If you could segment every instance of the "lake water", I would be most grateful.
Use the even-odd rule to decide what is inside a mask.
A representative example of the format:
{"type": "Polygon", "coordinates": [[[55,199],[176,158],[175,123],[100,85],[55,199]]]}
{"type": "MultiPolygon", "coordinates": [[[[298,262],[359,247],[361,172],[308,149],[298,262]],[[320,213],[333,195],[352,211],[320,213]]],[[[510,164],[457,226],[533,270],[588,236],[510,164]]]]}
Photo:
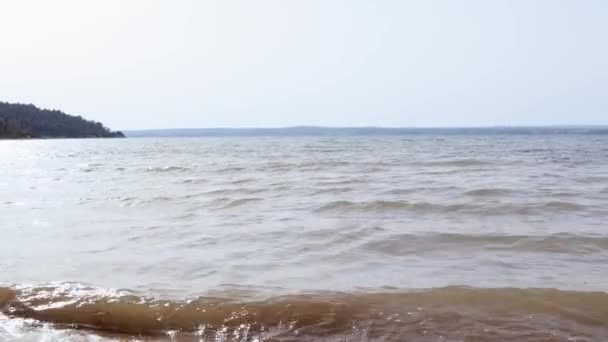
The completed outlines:
{"type": "Polygon", "coordinates": [[[206,341],[608,341],[608,135],[571,134],[523,135],[481,135],[414,135],[382,137],[240,137],[91,140],[0,141],[0,340],[93,341],[118,339],[206,341]]]}

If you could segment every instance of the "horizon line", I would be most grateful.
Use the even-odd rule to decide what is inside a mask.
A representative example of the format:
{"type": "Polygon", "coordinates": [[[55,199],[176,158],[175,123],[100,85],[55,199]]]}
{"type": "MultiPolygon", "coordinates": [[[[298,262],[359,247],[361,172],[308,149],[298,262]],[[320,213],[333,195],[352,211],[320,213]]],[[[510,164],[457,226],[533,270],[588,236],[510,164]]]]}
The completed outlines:
{"type": "Polygon", "coordinates": [[[485,126],[481,125],[459,126],[376,126],[372,125],[360,126],[334,126],[312,125],[300,125],[273,127],[264,126],[246,127],[217,126],[207,127],[186,127],[164,128],[147,128],[125,129],[119,129],[124,132],[151,131],[169,131],[192,130],[275,130],[298,129],[373,129],[388,130],[409,129],[413,130],[438,129],[523,129],[546,128],[561,128],[565,129],[588,128],[608,128],[608,123],[606,124],[552,124],[546,125],[489,125],[485,126]]]}

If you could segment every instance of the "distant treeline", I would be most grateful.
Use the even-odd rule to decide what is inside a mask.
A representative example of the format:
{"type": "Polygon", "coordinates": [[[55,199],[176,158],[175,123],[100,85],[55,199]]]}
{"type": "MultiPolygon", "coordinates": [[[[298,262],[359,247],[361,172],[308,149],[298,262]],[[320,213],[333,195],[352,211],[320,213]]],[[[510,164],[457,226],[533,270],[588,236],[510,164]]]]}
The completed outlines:
{"type": "Polygon", "coordinates": [[[102,137],[124,137],[123,133],[119,131],[112,131],[98,122],[86,120],[80,116],[75,116],[69,115],[57,110],[50,110],[42,109],[30,104],[13,104],[4,102],[0,102],[0,138],[14,139],[21,138],[79,138],[102,137]]]}
{"type": "Polygon", "coordinates": [[[169,129],[126,131],[126,135],[130,137],[193,137],[216,136],[384,136],[415,135],[501,135],[507,134],[526,135],[567,134],[608,134],[608,127],[604,126],[576,127],[561,126],[549,127],[482,127],[460,128],[396,128],[374,127],[331,127],[297,126],[298,127],[274,128],[211,128],[181,129],[169,129]]]}

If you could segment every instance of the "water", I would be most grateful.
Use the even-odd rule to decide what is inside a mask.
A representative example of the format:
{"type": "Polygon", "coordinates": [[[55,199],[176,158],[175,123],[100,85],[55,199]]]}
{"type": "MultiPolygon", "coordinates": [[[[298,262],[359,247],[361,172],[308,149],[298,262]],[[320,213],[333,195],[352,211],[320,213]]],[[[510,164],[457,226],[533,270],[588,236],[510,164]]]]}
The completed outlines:
{"type": "Polygon", "coordinates": [[[190,341],[241,340],[418,341],[605,341],[608,333],[608,135],[501,135],[414,135],[387,137],[240,137],[91,140],[0,141],[0,340],[73,340],[138,339],[190,341]]]}

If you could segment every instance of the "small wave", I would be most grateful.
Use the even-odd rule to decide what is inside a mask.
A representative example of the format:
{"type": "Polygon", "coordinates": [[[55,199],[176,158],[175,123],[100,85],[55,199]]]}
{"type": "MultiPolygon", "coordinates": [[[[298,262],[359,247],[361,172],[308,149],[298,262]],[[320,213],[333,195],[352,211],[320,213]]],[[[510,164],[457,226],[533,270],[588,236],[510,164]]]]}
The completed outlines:
{"type": "Polygon", "coordinates": [[[562,191],[558,192],[550,193],[549,196],[554,197],[575,197],[579,195],[578,193],[565,191],[562,191]]]}
{"type": "Polygon", "coordinates": [[[409,212],[419,214],[451,214],[455,213],[482,216],[534,215],[550,212],[563,214],[587,210],[586,206],[570,202],[558,201],[535,203],[503,203],[499,204],[487,203],[459,203],[445,204],[425,202],[392,201],[380,200],[363,202],[339,201],[330,202],[317,208],[315,212],[322,213],[370,213],[409,212]]]}
{"type": "Polygon", "coordinates": [[[219,169],[213,171],[220,173],[227,173],[243,171],[246,169],[243,167],[226,167],[219,169]]]}
{"type": "Polygon", "coordinates": [[[467,340],[472,337],[485,341],[522,341],[534,336],[536,340],[553,340],[557,337],[585,336],[592,340],[602,340],[608,333],[608,294],[603,292],[587,292],[550,289],[484,288],[456,287],[405,291],[393,289],[377,292],[344,293],[322,292],[257,299],[242,297],[231,291],[226,294],[180,301],[154,299],[108,290],[95,290],[71,291],[75,284],[62,288],[44,287],[0,288],[0,312],[12,319],[28,319],[52,323],[59,327],[146,336],[168,336],[219,338],[228,341],[249,341],[271,339],[298,341],[323,340],[348,340],[352,335],[374,337],[380,340],[443,340],[446,336],[458,340],[467,340]]]}
{"type": "Polygon", "coordinates": [[[399,188],[395,189],[392,189],[385,192],[382,194],[395,195],[405,195],[414,193],[426,190],[427,189],[421,188],[410,188],[406,189],[399,188]]]}
{"type": "Polygon", "coordinates": [[[151,198],[150,198],[145,201],[146,203],[165,202],[166,202],[170,201],[174,199],[173,197],[163,196],[155,196],[151,198]]]}
{"type": "Polygon", "coordinates": [[[597,183],[604,184],[608,183],[608,176],[586,176],[588,177],[584,177],[576,179],[577,182],[586,184],[593,183],[597,183]]]}
{"type": "MultiPolygon", "coordinates": [[[[124,196],[125,197],[117,196],[119,197],[106,198],[109,200],[114,200],[120,202],[122,206],[131,206],[136,204],[139,200],[139,198],[138,197],[124,196]]],[[[85,199],[88,200],[90,199],[85,199]]]]}
{"type": "Polygon", "coordinates": [[[316,210],[318,212],[348,212],[352,211],[369,212],[379,212],[402,211],[408,210],[422,213],[436,211],[442,211],[451,212],[466,208],[468,206],[464,204],[441,205],[424,202],[392,201],[380,200],[375,201],[363,202],[336,201],[325,204],[316,210]]]}
{"type": "Polygon", "coordinates": [[[240,193],[243,191],[240,189],[225,188],[221,189],[211,190],[204,193],[206,195],[220,195],[231,194],[240,193]]]}
{"type": "Polygon", "coordinates": [[[190,193],[182,195],[178,198],[182,199],[189,200],[198,198],[203,196],[207,194],[207,193],[202,192],[204,193],[190,193]]]}
{"type": "Polygon", "coordinates": [[[292,189],[292,186],[287,184],[284,184],[280,185],[270,185],[273,186],[269,188],[271,191],[280,192],[288,191],[292,189]]]}
{"type": "Polygon", "coordinates": [[[349,192],[353,191],[353,188],[349,187],[329,187],[331,188],[320,189],[313,192],[312,193],[313,196],[323,194],[335,194],[349,192]]]}
{"type": "Polygon", "coordinates": [[[565,234],[542,236],[510,235],[473,235],[444,233],[442,234],[431,234],[425,235],[403,234],[388,236],[367,242],[354,248],[364,253],[369,251],[398,256],[437,252],[435,251],[446,252],[465,249],[469,250],[488,251],[505,250],[521,252],[544,253],[558,253],[572,255],[582,255],[608,252],[608,237],[594,237],[565,234]]]}
{"type": "Polygon", "coordinates": [[[183,172],[191,170],[191,169],[187,167],[175,166],[167,166],[165,167],[150,167],[145,169],[146,172],[152,173],[173,172],[183,172]]]}
{"type": "Polygon", "coordinates": [[[414,162],[413,165],[428,166],[452,166],[459,167],[478,166],[492,164],[489,162],[476,159],[456,159],[454,160],[441,160],[437,161],[419,162],[414,162]]]}
{"type": "Polygon", "coordinates": [[[198,178],[200,179],[186,179],[179,181],[179,183],[184,184],[197,184],[206,183],[209,181],[206,179],[202,179],[198,178]]]}
{"type": "Polygon", "coordinates": [[[546,152],[550,152],[555,151],[551,149],[535,148],[530,148],[532,149],[527,149],[515,150],[515,152],[520,153],[537,153],[546,152]]]}
{"type": "Polygon", "coordinates": [[[241,198],[243,199],[238,199],[231,202],[227,204],[223,207],[224,209],[231,208],[257,202],[262,201],[262,199],[260,198],[241,198]]]}
{"type": "Polygon", "coordinates": [[[471,190],[464,193],[466,195],[474,197],[506,196],[507,195],[513,194],[515,191],[507,189],[497,188],[481,188],[479,189],[471,190]]]}
{"type": "Polygon", "coordinates": [[[346,149],[336,148],[304,148],[303,147],[302,152],[307,153],[338,153],[346,151],[344,150],[346,149]]]}
{"type": "Polygon", "coordinates": [[[174,200],[174,197],[162,196],[155,196],[150,198],[134,197],[127,196],[125,197],[115,197],[114,199],[121,203],[120,205],[124,207],[135,207],[148,205],[158,203],[165,203],[174,200]]]}
{"type": "Polygon", "coordinates": [[[363,178],[351,178],[347,179],[332,179],[319,181],[314,184],[314,185],[319,186],[331,186],[350,185],[363,184],[367,182],[367,180],[363,178]]]}
{"type": "Polygon", "coordinates": [[[241,198],[237,199],[223,198],[218,198],[213,200],[207,205],[204,207],[212,207],[218,209],[229,209],[242,206],[253,203],[259,202],[263,200],[262,198],[258,198],[252,197],[254,198],[241,198]]]}
{"type": "Polygon", "coordinates": [[[352,165],[352,163],[347,161],[329,160],[324,161],[308,162],[297,164],[296,169],[303,171],[319,171],[352,165]]]}
{"type": "Polygon", "coordinates": [[[265,172],[284,172],[292,170],[296,167],[297,163],[275,162],[269,162],[269,163],[262,165],[255,169],[258,171],[265,172]]]}
{"type": "Polygon", "coordinates": [[[241,178],[243,179],[238,179],[228,182],[231,184],[241,184],[252,183],[256,181],[256,179],[254,178],[241,178]]]}
{"type": "Polygon", "coordinates": [[[549,210],[566,211],[580,211],[585,209],[585,206],[577,204],[572,202],[556,201],[551,201],[541,205],[542,208],[551,209],[549,210]]]}
{"type": "Polygon", "coordinates": [[[96,168],[80,168],[82,169],[78,169],[77,172],[88,173],[89,173],[93,172],[97,170],[96,168]]]}

